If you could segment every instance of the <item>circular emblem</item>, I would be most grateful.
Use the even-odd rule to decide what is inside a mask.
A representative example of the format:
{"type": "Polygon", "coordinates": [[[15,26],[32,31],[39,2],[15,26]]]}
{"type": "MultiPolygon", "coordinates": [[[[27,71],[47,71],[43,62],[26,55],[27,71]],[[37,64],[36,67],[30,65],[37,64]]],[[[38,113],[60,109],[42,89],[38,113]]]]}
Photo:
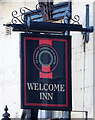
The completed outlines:
{"type": "Polygon", "coordinates": [[[46,45],[42,45],[38,47],[37,47],[33,54],[33,60],[34,64],[38,70],[42,71],[40,72],[45,72],[42,70],[42,66],[46,67],[50,67],[50,71],[47,72],[49,72],[53,71],[56,67],[58,63],[58,56],[56,51],[52,46],[46,45]]]}

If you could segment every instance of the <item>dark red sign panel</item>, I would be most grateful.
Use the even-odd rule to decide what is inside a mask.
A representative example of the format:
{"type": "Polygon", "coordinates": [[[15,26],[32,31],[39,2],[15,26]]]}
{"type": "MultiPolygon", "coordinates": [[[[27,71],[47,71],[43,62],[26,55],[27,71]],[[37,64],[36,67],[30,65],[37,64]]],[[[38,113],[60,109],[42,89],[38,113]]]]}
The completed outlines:
{"type": "Polygon", "coordinates": [[[66,36],[43,35],[37,34],[30,34],[22,33],[21,36],[21,97],[22,95],[21,100],[22,108],[32,108],[43,109],[62,110],[71,110],[71,102],[72,104],[71,95],[71,41],[70,37],[66,36]]]}

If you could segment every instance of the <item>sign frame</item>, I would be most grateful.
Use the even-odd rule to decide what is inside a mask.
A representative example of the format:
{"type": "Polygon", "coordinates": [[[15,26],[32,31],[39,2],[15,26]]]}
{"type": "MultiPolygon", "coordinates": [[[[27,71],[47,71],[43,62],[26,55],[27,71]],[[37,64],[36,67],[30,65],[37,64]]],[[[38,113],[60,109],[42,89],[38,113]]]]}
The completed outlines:
{"type": "MultiPolygon", "coordinates": [[[[21,32],[20,51],[20,59],[21,63],[20,61],[21,67],[21,108],[24,109],[35,109],[52,110],[62,110],[66,111],[67,110],[71,111],[72,109],[72,90],[71,83],[72,85],[71,80],[71,36],[58,35],[54,35],[38,34],[22,33],[21,32]],[[66,104],[61,104],[57,103],[59,104],[51,103],[53,104],[47,103],[36,103],[38,102],[32,103],[27,103],[27,97],[26,86],[27,76],[25,72],[26,72],[26,64],[25,66],[26,58],[26,52],[25,54],[26,48],[25,49],[26,45],[26,41],[31,40],[40,40],[38,39],[42,40],[42,39],[46,40],[48,39],[54,41],[61,41],[65,42],[66,50],[65,54],[66,56],[66,83],[66,104]]],[[[41,78],[44,80],[48,79],[46,78],[41,78]]],[[[48,78],[50,79],[52,78],[48,78]]]]}

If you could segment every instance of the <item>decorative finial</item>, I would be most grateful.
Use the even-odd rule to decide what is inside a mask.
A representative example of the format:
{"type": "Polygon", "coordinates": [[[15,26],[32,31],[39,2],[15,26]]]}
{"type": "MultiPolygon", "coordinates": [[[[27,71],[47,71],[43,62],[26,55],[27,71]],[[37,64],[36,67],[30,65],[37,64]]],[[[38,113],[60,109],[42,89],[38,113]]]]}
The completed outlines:
{"type": "Polygon", "coordinates": [[[8,117],[10,117],[10,114],[6,111],[8,111],[8,108],[6,104],[4,111],[5,109],[5,113],[3,115],[4,118],[0,119],[3,120],[12,120],[8,117]]]}

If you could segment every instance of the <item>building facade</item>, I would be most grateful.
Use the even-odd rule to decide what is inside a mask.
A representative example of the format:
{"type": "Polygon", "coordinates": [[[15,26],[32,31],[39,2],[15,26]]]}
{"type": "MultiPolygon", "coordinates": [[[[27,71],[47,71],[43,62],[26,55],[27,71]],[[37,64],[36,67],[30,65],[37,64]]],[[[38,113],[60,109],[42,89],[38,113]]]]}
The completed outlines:
{"type": "MultiPolygon", "coordinates": [[[[27,0],[29,1],[23,0],[17,0],[19,1],[11,0],[12,1],[5,0],[1,0],[0,3],[0,120],[2,117],[3,112],[4,114],[4,110],[5,105],[8,105],[9,111],[10,115],[11,113],[11,118],[20,118],[22,113],[22,111],[20,107],[20,58],[19,46],[20,48],[19,41],[19,34],[18,32],[14,32],[6,27],[3,26],[3,24],[6,24],[11,22],[12,16],[11,14],[13,10],[20,11],[18,10],[22,7],[26,7],[32,9],[30,10],[34,10],[36,5],[38,2],[37,0],[33,1],[34,0],[27,0]]],[[[94,82],[95,76],[95,65],[94,61],[95,57],[95,45],[94,41],[95,37],[95,32],[89,34],[89,42],[85,43],[83,36],[83,34],[79,32],[71,32],[72,38],[72,108],[71,117],[74,118],[85,118],[85,112],[82,111],[87,111],[88,113],[88,118],[95,118],[95,102],[94,98],[95,98],[94,92],[95,88],[95,80],[94,82]]],[[[72,0],[72,18],[76,15],[80,15],[80,19],[79,23],[83,25],[85,28],[86,20],[85,16],[86,14],[86,5],[89,4],[90,8],[90,13],[89,22],[90,26],[95,26],[95,1],[93,0],[72,0]]],[[[57,111],[53,113],[54,117],[57,118],[62,117],[62,112],[57,111]]],[[[44,110],[43,112],[39,110],[39,117],[45,117],[46,112],[44,110]]],[[[54,4],[62,2],[64,2],[64,0],[54,0],[54,4]]]]}

